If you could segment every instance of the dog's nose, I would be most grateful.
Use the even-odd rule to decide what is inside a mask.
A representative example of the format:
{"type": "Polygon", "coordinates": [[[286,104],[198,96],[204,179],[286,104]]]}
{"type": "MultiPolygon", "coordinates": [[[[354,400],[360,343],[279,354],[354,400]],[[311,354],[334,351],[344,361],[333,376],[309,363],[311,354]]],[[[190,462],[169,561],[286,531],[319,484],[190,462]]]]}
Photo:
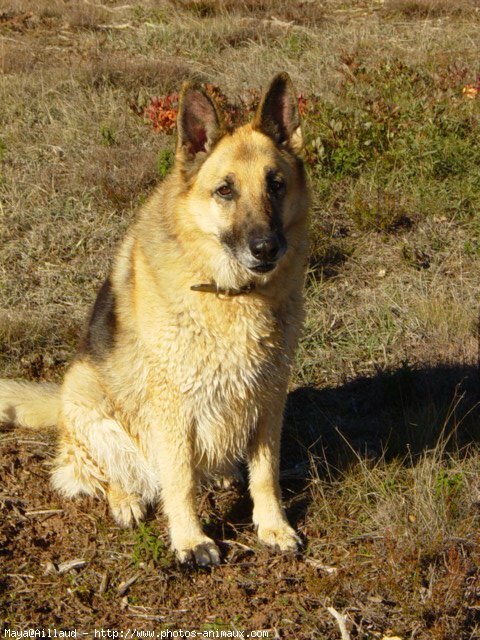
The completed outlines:
{"type": "Polygon", "coordinates": [[[249,247],[252,254],[255,258],[263,262],[275,262],[279,256],[281,247],[280,240],[276,233],[265,236],[256,236],[251,238],[249,242],[249,247]]]}

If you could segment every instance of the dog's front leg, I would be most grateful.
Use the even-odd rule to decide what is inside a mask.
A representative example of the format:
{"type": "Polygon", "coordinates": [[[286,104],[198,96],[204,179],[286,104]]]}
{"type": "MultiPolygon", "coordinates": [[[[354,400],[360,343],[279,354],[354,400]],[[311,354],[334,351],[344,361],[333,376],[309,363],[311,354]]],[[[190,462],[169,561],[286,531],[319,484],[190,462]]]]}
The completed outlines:
{"type": "Polygon", "coordinates": [[[173,425],[169,419],[170,425],[164,425],[157,435],[158,440],[155,444],[156,454],[163,506],[169,523],[169,530],[172,546],[181,562],[186,562],[192,559],[200,566],[219,563],[220,559],[219,549],[212,540],[203,532],[196,509],[197,480],[195,470],[193,444],[192,439],[181,427],[181,421],[173,425]]]}
{"type": "Polygon", "coordinates": [[[253,521],[257,528],[260,541],[281,550],[297,550],[300,540],[286,519],[281,502],[281,495],[279,481],[280,439],[283,416],[283,403],[280,399],[279,403],[280,407],[270,414],[260,417],[255,436],[249,448],[249,462],[250,490],[254,505],[253,510],[253,521]]]}

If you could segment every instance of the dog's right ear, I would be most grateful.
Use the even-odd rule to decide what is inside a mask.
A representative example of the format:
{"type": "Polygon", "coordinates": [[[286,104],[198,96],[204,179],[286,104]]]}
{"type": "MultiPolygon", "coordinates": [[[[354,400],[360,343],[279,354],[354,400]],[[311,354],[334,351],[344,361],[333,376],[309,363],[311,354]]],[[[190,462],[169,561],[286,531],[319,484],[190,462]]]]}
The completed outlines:
{"type": "Polygon", "coordinates": [[[253,127],[273,139],[278,145],[289,147],[294,153],[301,154],[303,146],[303,142],[298,104],[298,100],[290,76],[284,72],[274,77],[269,87],[262,98],[253,120],[253,127]]]}
{"type": "Polygon", "coordinates": [[[182,88],[179,100],[179,109],[177,119],[177,156],[186,161],[193,161],[199,153],[208,153],[221,134],[221,122],[216,106],[208,94],[200,87],[185,83],[182,88]]]}

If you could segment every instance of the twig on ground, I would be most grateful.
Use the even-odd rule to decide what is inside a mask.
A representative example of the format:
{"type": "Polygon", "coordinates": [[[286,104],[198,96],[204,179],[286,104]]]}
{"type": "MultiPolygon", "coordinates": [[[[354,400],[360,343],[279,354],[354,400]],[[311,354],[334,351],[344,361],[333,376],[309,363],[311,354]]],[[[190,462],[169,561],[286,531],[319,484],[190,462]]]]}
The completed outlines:
{"type": "Polygon", "coordinates": [[[121,24],[100,24],[99,23],[98,28],[104,30],[111,30],[109,29],[121,30],[133,28],[133,25],[130,23],[123,23],[121,24]]]}
{"type": "Polygon", "coordinates": [[[137,581],[137,579],[143,574],[139,573],[133,576],[125,581],[121,582],[118,586],[117,591],[118,595],[120,596],[124,595],[132,584],[137,581]]]}
{"type": "Polygon", "coordinates": [[[40,509],[36,510],[26,511],[25,514],[27,516],[38,516],[43,515],[43,516],[47,515],[49,516],[54,515],[59,513],[63,513],[63,509],[40,509]]]}
{"type": "Polygon", "coordinates": [[[329,574],[335,574],[338,572],[338,568],[331,566],[323,564],[316,560],[311,558],[306,558],[305,563],[309,564],[314,567],[329,574]]]}
{"type": "Polygon", "coordinates": [[[254,552],[254,549],[244,544],[234,540],[222,540],[222,543],[227,545],[228,546],[236,546],[242,549],[247,551],[254,552]]]}
{"type": "Polygon", "coordinates": [[[346,624],[346,617],[338,612],[335,608],[331,607],[326,607],[327,610],[336,620],[340,630],[342,640],[351,640],[351,637],[347,629],[346,624]]]}

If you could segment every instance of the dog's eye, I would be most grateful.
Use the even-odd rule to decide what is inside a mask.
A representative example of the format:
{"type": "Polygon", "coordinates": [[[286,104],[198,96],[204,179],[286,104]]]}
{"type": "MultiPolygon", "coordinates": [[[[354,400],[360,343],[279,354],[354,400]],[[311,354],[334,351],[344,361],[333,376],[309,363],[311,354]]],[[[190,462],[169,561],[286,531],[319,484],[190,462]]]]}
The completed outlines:
{"type": "Polygon", "coordinates": [[[217,189],[216,192],[219,196],[226,199],[230,199],[233,195],[233,190],[230,186],[226,185],[223,185],[217,189]]]}
{"type": "Polygon", "coordinates": [[[283,179],[279,177],[275,177],[268,180],[268,188],[271,194],[274,195],[279,195],[284,192],[285,184],[283,179]]]}

